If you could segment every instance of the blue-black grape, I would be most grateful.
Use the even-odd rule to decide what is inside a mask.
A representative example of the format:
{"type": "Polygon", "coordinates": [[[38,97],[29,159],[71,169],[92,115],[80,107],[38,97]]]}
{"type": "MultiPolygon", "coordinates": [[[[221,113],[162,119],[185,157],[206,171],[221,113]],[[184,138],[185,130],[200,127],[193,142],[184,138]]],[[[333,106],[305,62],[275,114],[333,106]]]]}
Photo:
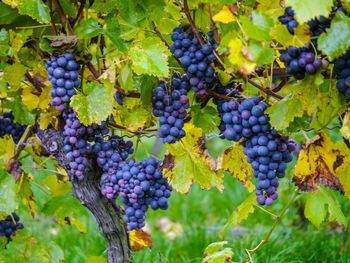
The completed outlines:
{"type": "Polygon", "coordinates": [[[339,91],[345,95],[347,99],[350,99],[350,51],[347,51],[345,54],[335,60],[334,65],[334,70],[336,77],[337,81],[336,86],[339,91]]]}
{"type": "Polygon", "coordinates": [[[2,116],[0,116],[0,137],[2,137],[6,135],[11,135],[15,143],[17,144],[21,138],[24,132],[25,132],[26,126],[14,122],[14,117],[11,111],[9,112],[4,112],[2,116]]]}
{"type": "Polygon", "coordinates": [[[217,44],[215,42],[213,38],[213,33],[211,32],[208,33],[208,42],[202,46],[192,31],[184,32],[182,28],[176,27],[173,31],[171,38],[173,40],[173,44],[169,47],[174,56],[180,60],[182,66],[186,71],[189,78],[190,83],[194,91],[199,94],[203,94],[210,84],[212,84],[215,79],[215,72],[214,68],[212,64],[216,59],[215,55],[213,51],[217,48],[217,44]]]}
{"type": "Polygon", "coordinates": [[[187,108],[189,107],[189,103],[187,95],[190,87],[188,78],[185,74],[180,78],[174,75],[172,79],[171,83],[160,83],[158,87],[154,89],[152,98],[153,108],[153,114],[159,118],[159,122],[160,128],[158,134],[159,137],[162,138],[165,143],[173,143],[184,137],[186,133],[183,129],[184,124],[184,120],[187,114],[187,108]]]}
{"type": "Polygon", "coordinates": [[[13,216],[9,215],[3,220],[0,220],[0,235],[9,239],[11,236],[15,235],[16,231],[24,228],[23,224],[19,222],[20,220],[19,216],[15,213],[13,211],[12,215],[13,216]]]}
{"type": "Polygon", "coordinates": [[[288,74],[293,75],[296,79],[300,80],[305,77],[305,73],[311,74],[316,74],[317,70],[321,68],[322,64],[322,60],[315,57],[314,51],[310,48],[305,47],[299,48],[293,47],[291,46],[287,48],[287,50],[281,53],[280,60],[286,65],[288,74]]]}
{"type": "Polygon", "coordinates": [[[287,7],[285,10],[284,14],[278,18],[280,22],[286,26],[288,30],[291,34],[294,34],[294,29],[298,26],[298,22],[296,20],[294,16],[295,16],[295,12],[294,11],[291,7],[287,7]]]}
{"type": "Polygon", "coordinates": [[[80,67],[74,56],[75,55],[71,53],[67,53],[63,55],[55,55],[50,57],[47,61],[45,66],[47,71],[49,75],[48,78],[52,85],[51,94],[52,98],[50,104],[55,106],[57,110],[62,111],[64,110],[64,104],[69,103],[72,96],[76,94],[76,88],[80,86],[79,74],[78,72],[80,67]]]}
{"type": "Polygon", "coordinates": [[[154,210],[159,209],[168,209],[168,199],[170,196],[172,189],[167,180],[163,176],[159,161],[153,158],[150,158],[137,162],[132,158],[124,162],[119,163],[117,172],[105,174],[101,179],[100,184],[102,189],[102,193],[108,198],[112,199],[119,195],[121,201],[124,205],[124,212],[125,210],[124,220],[127,224],[129,230],[138,229],[142,228],[145,224],[146,214],[149,206],[154,210]]]}
{"type": "Polygon", "coordinates": [[[84,126],[79,120],[76,113],[72,110],[68,110],[67,112],[64,112],[63,117],[66,121],[63,134],[64,136],[64,147],[63,149],[69,162],[69,177],[75,177],[81,179],[84,175],[85,170],[88,163],[87,155],[91,152],[92,148],[91,144],[88,142],[95,142],[96,136],[108,134],[109,130],[105,123],[100,124],[102,125],[93,124],[90,126],[84,126]]]}
{"type": "Polygon", "coordinates": [[[123,97],[124,97],[121,93],[117,91],[114,96],[115,101],[120,105],[122,106],[123,104],[123,97]]]}

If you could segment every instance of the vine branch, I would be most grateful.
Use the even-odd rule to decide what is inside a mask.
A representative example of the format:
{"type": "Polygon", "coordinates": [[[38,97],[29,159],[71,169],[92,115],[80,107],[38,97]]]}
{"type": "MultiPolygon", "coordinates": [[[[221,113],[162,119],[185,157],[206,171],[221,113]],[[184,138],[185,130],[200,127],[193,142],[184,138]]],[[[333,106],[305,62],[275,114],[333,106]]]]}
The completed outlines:
{"type": "Polygon", "coordinates": [[[278,99],[283,99],[283,96],[280,95],[276,93],[269,89],[263,87],[258,84],[252,80],[251,79],[247,79],[249,80],[247,81],[255,87],[267,94],[272,96],[278,99]]]}
{"type": "Polygon", "coordinates": [[[203,45],[204,45],[204,41],[200,33],[191,16],[187,0],[184,0],[184,11],[187,18],[191,27],[193,32],[197,38],[200,44],[203,45]]]}

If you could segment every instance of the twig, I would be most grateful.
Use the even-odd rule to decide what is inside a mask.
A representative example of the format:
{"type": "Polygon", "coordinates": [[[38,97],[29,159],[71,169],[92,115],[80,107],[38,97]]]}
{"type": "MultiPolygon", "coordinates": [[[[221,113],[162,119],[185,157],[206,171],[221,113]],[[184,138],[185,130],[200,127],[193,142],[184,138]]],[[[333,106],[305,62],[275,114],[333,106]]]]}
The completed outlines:
{"type": "Polygon", "coordinates": [[[158,132],[158,129],[143,130],[139,131],[131,131],[127,128],[123,126],[113,123],[108,122],[108,125],[114,128],[115,128],[126,131],[127,132],[131,133],[137,136],[139,135],[146,134],[154,134],[158,132]]]}
{"type": "Polygon", "coordinates": [[[60,19],[62,23],[63,27],[67,27],[70,35],[74,35],[74,32],[69,22],[66,17],[62,8],[58,0],[53,0],[54,3],[57,11],[60,17],[60,19]]]}
{"type": "Polygon", "coordinates": [[[22,138],[16,148],[14,156],[13,155],[12,159],[17,159],[19,156],[21,152],[25,147],[28,140],[32,134],[33,130],[34,130],[34,126],[28,126],[25,131],[23,141],[22,138]]]}
{"type": "Polygon", "coordinates": [[[29,72],[27,72],[26,71],[25,76],[29,82],[33,84],[33,85],[36,89],[37,91],[41,93],[42,91],[42,87],[43,89],[46,85],[39,80],[31,76],[29,72]]]}
{"type": "Polygon", "coordinates": [[[94,66],[91,62],[92,61],[90,61],[86,63],[86,65],[90,71],[93,75],[96,80],[100,77],[100,75],[94,66]]]}
{"type": "Polygon", "coordinates": [[[280,223],[282,218],[288,209],[292,204],[296,198],[298,194],[298,191],[296,190],[293,195],[289,201],[283,208],[280,213],[276,218],[270,230],[265,235],[263,239],[255,248],[251,249],[247,249],[246,251],[248,255],[244,258],[243,259],[241,262],[247,262],[256,251],[266,243],[268,242],[271,235],[275,229],[279,224],[280,223]]]}
{"type": "Polygon", "coordinates": [[[58,33],[57,28],[53,18],[54,18],[54,12],[52,10],[52,0],[49,0],[48,3],[48,7],[50,11],[50,18],[51,18],[50,20],[51,26],[56,36],[58,33]]]}
{"type": "Polygon", "coordinates": [[[272,89],[273,92],[277,92],[281,90],[288,82],[290,78],[289,76],[288,76],[284,78],[279,84],[276,88],[272,89]]]}
{"type": "Polygon", "coordinates": [[[187,0],[184,0],[184,11],[187,18],[189,22],[193,32],[196,36],[198,40],[201,45],[204,45],[204,41],[202,37],[199,32],[198,28],[196,26],[191,16],[187,0]]]}
{"type": "Polygon", "coordinates": [[[268,214],[274,219],[276,219],[278,216],[269,211],[265,209],[261,206],[257,205],[253,205],[258,208],[264,212],[268,214]]]}
{"type": "Polygon", "coordinates": [[[81,3],[78,10],[76,18],[72,21],[72,26],[74,26],[81,16],[82,12],[83,13],[86,2],[86,0],[82,0],[80,1],[81,3]]]}
{"type": "Polygon", "coordinates": [[[272,96],[278,99],[283,99],[283,96],[280,95],[276,93],[269,89],[267,89],[261,86],[252,80],[251,79],[247,79],[249,80],[247,81],[255,87],[267,94],[272,96]]]}

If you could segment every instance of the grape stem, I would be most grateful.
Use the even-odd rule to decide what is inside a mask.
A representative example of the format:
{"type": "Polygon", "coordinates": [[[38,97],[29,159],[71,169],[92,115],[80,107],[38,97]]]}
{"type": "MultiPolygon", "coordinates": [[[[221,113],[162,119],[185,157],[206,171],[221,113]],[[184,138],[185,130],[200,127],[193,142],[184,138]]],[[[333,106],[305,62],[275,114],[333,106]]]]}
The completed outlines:
{"type": "Polygon", "coordinates": [[[48,3],[48,7],[50,11],[51,25],[52,28],[56,36],[57,34],[58,36],[58,33],[56,25],[54,22],[54,14],[52,10],[52,0],[49,0],[48,3]]]}
{"type": "Polygon", "coordinates": [[[266,233],[264,237],[256,247],[252,249],[246,249],[247,255],[247,256],[243,258],[242,263],[249,261],[252,262],[252,255],[258,251],[264,244],[268,242],[271,235],[275,229],[281,222],[281,220],[282,218],[298,196],[298,190],[295,190],[291,198],[288,203],[284,206],[280,213],[276,218],[274,222],[269,231],[269,232],[266,233]]]}
{"type": "Polygon", "coordinates": [[[84,10],[85,4],[86,4],[86,0],[82,0],[80,1],[81,3],[79,7],[79,10],[78,10],[76,18],[72,21],[72,26],[74,26],[81,16],[84,10]]]}
{"type": "Polygon", "coordinates": [[[199,42],[202,46],[204,45],[204,41],[202,37],[199,32],[199,31],[192,18],[190,12],[187,0],[184,0],[184,11],[187,18],[191,27],[193,32],[197,38],[199,42]]]}
{"type": "Polygon", "coordinates": [[[54,3],[57,11],[60,17],[61,22],[63,27],[67,27],[68,31],[70,35],[74,35],[74,32],[68,20],[67,19],[66,15],[65,15],[63,10],[58,0],[53,0],[54,3]]]}
{"type": "Polygon", "coordinates": [[[252,80],[250,79],[248,79],[248,83],[249,83],[260,90],[267,94],[272,96],[278,99],[283,99],[283,96],[280,95],[276,93],[269,89],[263,87],[258,84],[252,80]]]}

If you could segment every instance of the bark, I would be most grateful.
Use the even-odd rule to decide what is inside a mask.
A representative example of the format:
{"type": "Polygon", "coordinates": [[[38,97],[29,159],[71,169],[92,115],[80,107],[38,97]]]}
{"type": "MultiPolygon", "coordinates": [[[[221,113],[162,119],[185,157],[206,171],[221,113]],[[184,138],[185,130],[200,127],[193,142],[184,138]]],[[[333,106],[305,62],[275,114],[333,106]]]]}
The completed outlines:
{"type": "MultiPolygon", "coordinates": [[[[92,160],[88,167],[85,175],[82,180],[74,179],[72,181],[74,196],[80,200],[82,204],[88,208],[95,218],[108,244],[108,263],[118,263],[131,262],[131,255],[128,234],[119,209],[115,203],[101,195],[99,187],[99,180],[97,176],[100,172],[96,163],[92,160]]],[[[68,162],[63,151],[63,137],[61,133],[53,129],[48,129],[44,131],[38,130],[37,135],[41,141],[43,146],[47,152],[55,157],[60,166],[68,170],[68,162]]]]}

